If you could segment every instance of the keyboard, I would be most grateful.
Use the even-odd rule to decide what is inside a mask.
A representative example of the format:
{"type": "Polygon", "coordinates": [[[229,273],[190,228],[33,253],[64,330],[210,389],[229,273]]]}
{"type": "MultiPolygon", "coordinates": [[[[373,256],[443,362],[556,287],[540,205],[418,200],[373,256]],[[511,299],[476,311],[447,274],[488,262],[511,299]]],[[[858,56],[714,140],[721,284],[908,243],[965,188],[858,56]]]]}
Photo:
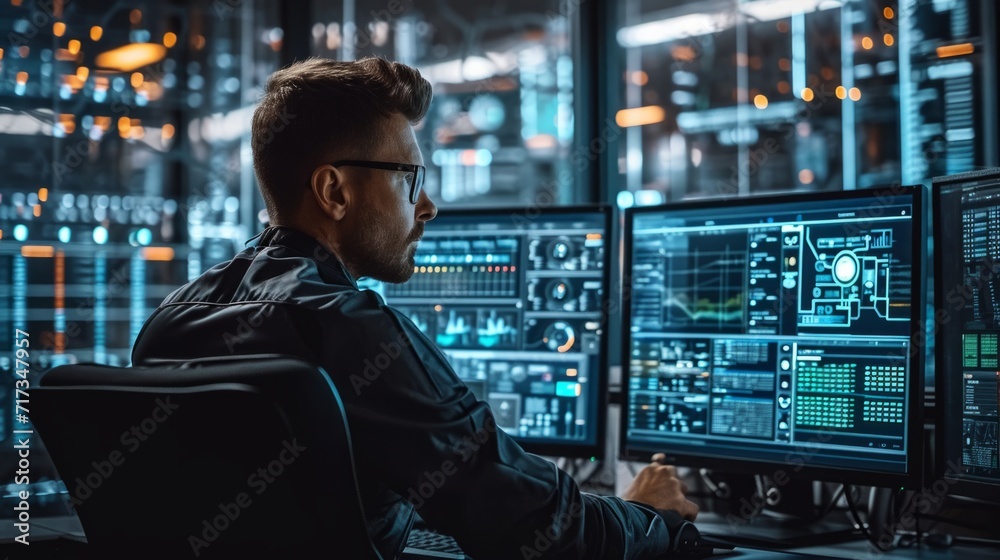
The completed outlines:
{"type": "MultiPolygon", "coordinates": [[[[429,530],[421,529],[416,529],[411,531],[407,539],[407,544],[403,552],[404,557],[437,558],[459,560],[463,560],[467,558],[456,542],[452,537],[429,530]]],[[[693,524],[685,523],[687,531],[683,534],[671,535],[676,540],[674,556],[683,560],[704,558],[709,556],[733,553],[734,545],[707,539],[698,535],[697,530],[693,524]]]]}
{"type": "Polygon", "coordinates": [[[466,556],[452,537],[429,530],[415,529],[409,533],[403,554],[415,557],[437,558],[459,560],[465,560],[466,556]]]}

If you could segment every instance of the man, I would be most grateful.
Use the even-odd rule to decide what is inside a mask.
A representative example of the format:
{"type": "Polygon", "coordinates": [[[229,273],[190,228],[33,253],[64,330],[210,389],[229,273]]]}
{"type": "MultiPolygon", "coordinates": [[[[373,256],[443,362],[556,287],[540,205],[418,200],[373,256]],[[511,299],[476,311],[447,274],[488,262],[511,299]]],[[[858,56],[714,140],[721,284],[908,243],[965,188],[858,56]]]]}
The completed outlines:
{"type": "Polygon", "coordinates": [[[360,489],[372,539],[385,558],[395,558],[403,547],[416,509],[431,526],[454,536],[467,553],[478,560],[543,557],[566,559],[657,558],[665,553],[670,537],[658,510],[674,510],[692,520],[697,512],[671,466],[652,464],[641,471],[622,499],[581,494],[572,478],[544,459],[525,452],[497,426],[487,404],[477,400],[452,370],[442,353],[408,318],[386,305],[375,292],[358,290],[355,278],[368,277],[398,284],[413,273],[415,248],[427,221],[435,217],[436,207],[422,189],[423,159],[412,128],[427,112],[432,88],[415,69],[373,58],[352,62],[312,59],[273,73],[252,121],[254,166],[271,223],[253,246],[170,295],[148,320],[133,349],[133,362],[138,365],[149,359],[268,353],[294,354],[329,371],[344,400],[355,450],[360,489]],[[416,492],[429,472],[440,472],[447,464],[447,476],[429,498],[416,492]]]}

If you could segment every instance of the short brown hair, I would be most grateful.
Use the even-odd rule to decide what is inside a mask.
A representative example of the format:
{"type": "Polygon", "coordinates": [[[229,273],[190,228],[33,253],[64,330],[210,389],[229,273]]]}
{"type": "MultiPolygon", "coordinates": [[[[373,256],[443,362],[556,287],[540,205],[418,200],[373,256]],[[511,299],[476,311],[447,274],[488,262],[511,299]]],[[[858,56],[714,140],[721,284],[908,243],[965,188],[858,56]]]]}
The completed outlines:
{"type": "Polygon", "coordinates": [[[313,170],[327,161],[323,158],[333,153],[344,159],[360,158],[374,148],[382,120],[399,113],[415,125],[426,114],[432,95],[431,85],[415,68],[380,58],[370,57],[355,61],[337,61],[320,58],[311,58],[274,72],[267,80],[263,96],[255,110],[252,121],[252,146],[254,166],[261,192],[271,218],[297,208],[313,170]]]}

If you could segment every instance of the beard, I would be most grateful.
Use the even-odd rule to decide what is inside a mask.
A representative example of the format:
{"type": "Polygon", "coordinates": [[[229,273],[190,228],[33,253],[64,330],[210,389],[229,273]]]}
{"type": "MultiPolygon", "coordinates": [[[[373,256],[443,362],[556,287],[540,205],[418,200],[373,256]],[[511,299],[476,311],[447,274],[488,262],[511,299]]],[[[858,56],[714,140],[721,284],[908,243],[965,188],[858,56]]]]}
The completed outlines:
{"type": "Polygon", "coordinates": [[[424,224],[420,222],[416,223],[412,231],[407,234],[397,227],[397,220],[369,205],[365,215],[359,217],[354,228],[351,229],[346,243],[342,244],[341,249],[345,261],[359,277],[368,277],[384,282],[397,284],[405,282],[413,275],[415,262],[414,258],[417,246],[416,242],[423,236],[424,224]]]}

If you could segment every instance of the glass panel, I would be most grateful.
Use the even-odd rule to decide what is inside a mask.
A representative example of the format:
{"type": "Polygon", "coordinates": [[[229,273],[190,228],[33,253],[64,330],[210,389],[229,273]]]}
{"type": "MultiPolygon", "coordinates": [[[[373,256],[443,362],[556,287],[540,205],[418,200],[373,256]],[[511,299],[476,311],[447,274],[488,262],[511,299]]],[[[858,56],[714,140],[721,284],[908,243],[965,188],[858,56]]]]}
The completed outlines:
{"type": "MultiPolygon", "coordinates": [[[[0,4],[0,77],[0,225],[0,339],[6,350],[0,352],[0,409],[0,464],[12,470],[18,460],[11,442],[12,430],[32,428],[14,409],[14,380],[24,376],[32,388],[43,371],[62,363],[91,362],[123,366],[129,364],[132,343],[144,321],[167,294],[212,263],[228,258],[260,226],[255,214],[255,191],[248,139],[250,114],[265,77],[277,67],[283,33],[261,23],[277,21],[277,4],[250,0],[110,2],[103,0],[14,0],[0,4]],[[29,338],[27,368],[12,360],[16,340],[29,338]]],[[[32,516],[64,516],[69,510],[65,489],[37,439],[32,444],[31,482],[15,489],[30,491],[32,516]]],[[[17,492],[9,491],[3,501],[4,518],[15,510],[17,492]]]]}
{"type": "Polygon", "coordinates": [[[8,42],[0,59],[0,148],[6,168],[0,183],[0,301],[0,335],[10,328],[25,329],[34,337],[33,365],[40,371],[64,362],[83,361],[126,365],[132,343],[146,317],[173,289],[211,264],[230,257],[259,226],[248,136],[251,110],[267,74],[277,67],[282,33],[258,22],[277,20],[277,7],[263,2],[217,2],[109,4],[96,0],[65,2],[17,2],[0,5],[0,16],[8,42]]]}
{"type": "Polygon", "coordinates": [[[244,247],[244,242],[259,231],[266,220],[253,169],[250,131],[253,112],[268,76],[280,66],[285,31],[275,23],[280,21],[278,3],[262,1],[217,0],[192,5],[191,46],[183,65],[178,68],[178,77],[187,86],[178,93],[176,101],[182,110],[187,133],[186,144],[179,154],[185,173],[184,205],[191,253],[187,259],[192,276],[230,257],[244,247]]]}
{"type": "Polygon", "coordinates": [[[620,150],[620,184],[611,189],[623,205],[708,196],[725,196],[802,190],[813,191],[863,188],[902,180],[910,184],[937,174],[957,172],[996,163],[996,102],[990,84],[995,84],[996,47],[986,31],[997,25],[993,3],[974,0],[908,0],[904,2],[820,0],[722,0],[718,1],[626,0],[618,2],[619,25],[615,36],[624,70],[622,92],[614,109],[619,124],[627,128],[620,150]]]}
{"type": "Polygon", "coordinates": [[[416,129],[428,168],[425,188],[439,206],[573,202],[587,199],[587,187],[568,165],[574,139],[574,54],[571,47],[576,10],[566,10],[566,2],[521,0],[500,5],[448,0],[421,2],[370,0],[331,2],[313,1],[312,53],[346,61],[372,54],[416,66],[433,85],[435,96],[426,120],[416,129]]]}
{"type": "Polygon", "coordinates": [[[905,0],[890,5],[900,13],[896,19],[898,37],[901,54],[900,71],[904,79],[900,85],[903,143],[902,149],[903,181],[913,183],[928,177],[959,173],[987,165],[998,165],[1000,121],[997,117],[997,78],[998,60],[997,31],[999,23],[996,0],[905,0]]]}

